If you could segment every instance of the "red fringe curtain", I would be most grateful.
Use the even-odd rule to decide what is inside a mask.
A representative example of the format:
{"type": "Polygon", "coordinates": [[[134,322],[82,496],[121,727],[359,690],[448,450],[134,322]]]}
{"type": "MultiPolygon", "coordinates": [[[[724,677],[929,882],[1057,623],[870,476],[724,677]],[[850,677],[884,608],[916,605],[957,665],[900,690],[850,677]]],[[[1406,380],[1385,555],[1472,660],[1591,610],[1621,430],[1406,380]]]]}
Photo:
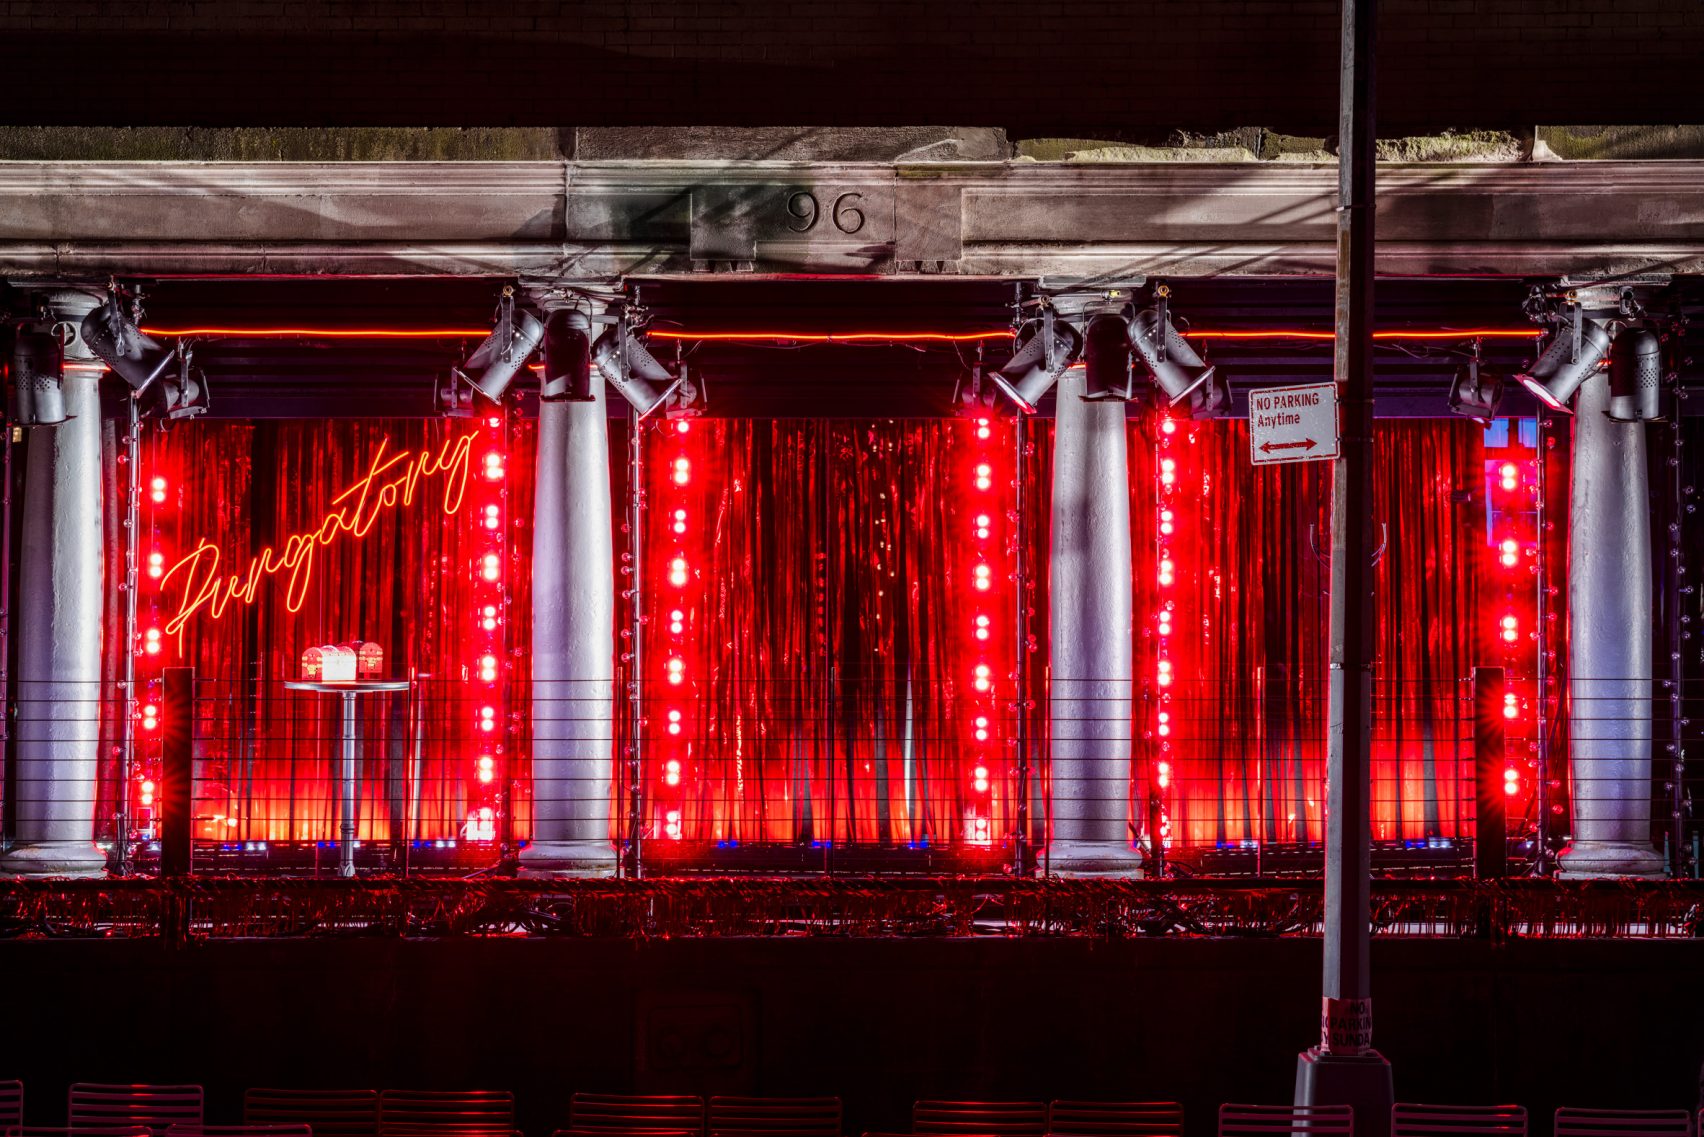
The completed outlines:
{"type": "MultiPolygon", "coordinates": [[[[1045,690],[1051,423],[1029,421],[1021,459],[1010,420],[981,441],[971,421],[897,422],[698,420],[687,434],[647,427],[645,545],[645,829],[656,838],[673,822],[684,842],[973,844],[979,817],[997,845],[1015,826],[1019,735],[1027,735],[1038,833],[1045,819],[1045,698],[1019,706],[1017,668],[1033,693],[1045,690]],[[1028,566],[1028,654],[1017,651],[1018,559],[1028,566]],[[668,581],[677,552],[689,562],[690,583],[676,591],[668,581]],[[987,562],[995,586],[979,597],[971,574],[987,562]],[[693,478],[672,482],[673,458],[689,456],[693,478]],[[977,465],[991,466],[988,497],[976,490],[977,465]],[[990,615],[991,637],[975,639],[975,615],[990,615]],[[992,533],[982,546],[971,538],[983,513],[992,533]],[[669,709],[683,709],[681,734],[667,733],[669,709]],[[986,663],[990,690],[977,692],[974,667],[986,663]],[[679,655],[684,682],[668,683],[669,660],[679,655]],[[666,631],[678,605],[683,632],[666,631]],[[675,507],[691,521],[677,534],[675,507]]],[[[151,696],[161,663],[191,662],[202,682],[197,835],[234,840],[332,840],[334,700],[282,691],[305,646],[365,637],[385,646],[390,674],[417,679],[412,700],[364,699],[361,838],[456,838],[477,795],[474,662],[483,614],[477,567],[490,538],[478,509],[497,501],[507,539],[502,776],[520,837],[527,833],[527,707],[532,425],[504,425],[505,477],[487,485],[477,443],[466,505],[446,516],[427,487],[411,507],[382,510],[364,538],[342,537],[323,548],[299,611],[287,611],[282,578],[263,581],[254,603],[196,617],[142,668],[151,696]]],[[[1162,695],[1173,709],[1164,803],[1174,844],[1317,843],[1321,830],[1329,469],[1323,464],[1252,469],[1244,423],[1180,424],[1167,451],[1177,464],[1172,688],[1155,688],[1156,438],[1152,422],[1132,421],[1130,440],[1138,683],[1135,774],[1142,802],[1162,695]]],[[[1471,726],[1463,699],[1480,621],[1474,575],[1484,540],[1483,504],[1469,492],[1481,472],[1479,428],[1463,421],[1381,421],[1376,438],[1377,517],[1387,534],[1379,572],[1379,722],[1375,750],[1375,838],[1386,841],[1450,838],[1471,832],[1471,726]]],[[[195,423],[148,439],[144,469],[144,531],[171,564],[203,538],[223,549],[233,571],[266,546],[316,526],[337,494],[363,477],[377,448],[430,450],[484,422],[195,423]],[[167,479],[167,501],[151,502],[151,477],[167,479]]],[[[176,602],[144,580],[142,626],[162,626],[176,602]]],[[[624,428],[611,428],[616,492],[625,499],[624,428]]]]}

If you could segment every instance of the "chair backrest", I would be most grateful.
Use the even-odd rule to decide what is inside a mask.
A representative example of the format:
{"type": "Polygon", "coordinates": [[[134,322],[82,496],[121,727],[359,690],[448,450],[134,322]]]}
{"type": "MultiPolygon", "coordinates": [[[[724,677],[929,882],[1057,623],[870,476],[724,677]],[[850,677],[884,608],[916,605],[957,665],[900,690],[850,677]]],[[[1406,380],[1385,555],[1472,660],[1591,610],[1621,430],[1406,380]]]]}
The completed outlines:
{"type": "Polygon", "coordinates": [[[706,1128],[710,1135],[724,1134],[730,1137],[804,1137],[841,1137],[843,1108],[839,1097],[805,1097],[801,1098],[716,1096],[709,1099],[706,1128]]]}
{"type": "Polygon", "coordinates": [[[914,1102],[912,1117],[913,1133],[968,1135],[993,1135],[997,1137],[1037,1137],[1047,1132],[1048,1108],[1045,1102],[1015,1101],[977,1102],[927,1100],[914,1102]]]}
{"type": "Polygon", "coordinates": [[[1122,1102],[1055,1100],[1049,1106],[1049,1132],[1064,1137],[1181,1137],[1183,1129],[1183,1106],[1176,1102],[1122,1102]]]}
{"type": "Polygon", "coordinates": [[[1416,1103],[1396,1103],[1392,1112],[1392,1137],[1526,1137],[1528,1130],[1528,1114],[1525,1107],[1517,1105],[1472,1106],[1416,1103]]]}
{"type": "Polygon", "coordinates": [[[1555,1113],[1555,1137],[1691,1137],[1692,1114],[1690,1110],[1681,1109],[1661,1110],[1618,1110],[1560,1106],[1555,1113]]]}
{"type": "Polygon", "coordinates": [[[377,1137],[379,1093],[373,1090],[341,1089],[250,1088],[244,1095],[244,1121],[250,1125],[308,1125],[316,1137],[377,1137]]]}
{"type": "Polygon", "coordinates": [[[1346,1105],[1293,1106],[1226,1103],[1219,1109],[1218,1132],[1221,1137],[1351,1137],[1353,1130],[1353,1108],[1346,1105]]]}
{"type": "Polygon", "coordinates": [[[701,1097],[682,1095],[620,1095],[577,1093],[572,1096],[570,1105],[571,1129],[579,1131],[642,1130],[661,1130],[702,1134],[704,1129],[705,1103],[701,1097]]]}
{"type": "Polygon", "coordinates": [[[145,1127],[151,1129],[162,1129],[174,1124],[202,1125],[204,1091],[199,1085],[127,1085],[76,1083],[70,1086],[67,1118],[69,1128],[102,1127],[145,1127]]]}
{"type": "Polygon", "coordinates": [[[7,1128],[22,1125],[24,1087],[20,1080],[0,1081],[0,1128],[7,1128]]]}
{"type": "Polygon", "coordinates": [[[509,1091],[470,1090],[458,1091],[387,1090],[379,1095],[379,1134],[418,1134],[436,1132],[472,1134],[476,1133],[506,1132],[514,1128],[514,1097],[509,1091]]]}

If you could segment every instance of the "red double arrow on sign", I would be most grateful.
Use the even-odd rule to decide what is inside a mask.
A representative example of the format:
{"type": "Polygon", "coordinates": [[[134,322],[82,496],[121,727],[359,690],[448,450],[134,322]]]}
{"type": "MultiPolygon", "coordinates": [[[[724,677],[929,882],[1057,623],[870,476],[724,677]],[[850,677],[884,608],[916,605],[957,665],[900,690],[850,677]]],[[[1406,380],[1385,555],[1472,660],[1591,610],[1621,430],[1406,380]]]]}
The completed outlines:
{"type": "Polygon", "coordinates": [[[1274,451],[1297,449],[1311,450],[1318,445],[1315,440],[1308,438],[1300,440],[1280,443],[1264,442],[1260,448],[1263,452],[1270,453],[1274,451]]]}

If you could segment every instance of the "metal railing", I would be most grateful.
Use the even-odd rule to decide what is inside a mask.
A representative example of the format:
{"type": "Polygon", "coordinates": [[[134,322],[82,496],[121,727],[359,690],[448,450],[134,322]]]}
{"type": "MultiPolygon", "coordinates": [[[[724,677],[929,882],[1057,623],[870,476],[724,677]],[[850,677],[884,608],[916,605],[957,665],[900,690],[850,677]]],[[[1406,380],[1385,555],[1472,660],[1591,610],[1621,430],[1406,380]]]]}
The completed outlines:
{"type": "MultiPolygon", "coordinates": [[[[359,696],[347,734],[340,698],[248,680],[197,678],[189,705],[184,819],[194,871],[330,875],[347,869],[402,874],[508,869],[532,840],[591,840],[631,872],[671,874],[738,869],[815,872],[1052,870],[1051,846],[1066,831],[1142,875],[1308,876],[1321,870],[1328,693],[1320,679],[1205,680],[1179,676],[1163,688],[1138,684],[1125,704],[1102,695],[1067,706],[1060,695],[916,675],[866,674],[698,687],[650,683],[636,701],[623,680],[576,689],[418,677],[406,691],[359,696]]],[[[1696,860],[1683,763],[1692,722],[1704,721],[1704,692],[1653,680],[1645,697],[1612,680],[1537,681],[1484,668],[1465,678],[1376,683],[1371,786],[1376,870],[1387,873],[1492,876],[1555,868],[1540,856],[1543,819],[1557,849],[1565,834],[1648,843],[1671,875],[1695,875],[1696,860]],[[1645,792],[1629,780],[1627,763],[1650,755],[1645,792]],[[1679,848],[1665,823],[1670,808],[1683,810],[1679,848]]],[[[165,805],[182,791],[166,757],[174,707],[136,699],[129,762],[123,756],[125,702],[109,684],[17,684],[4,790],[9,846],[107,847],[113,867],[155,871],[162,852],[165,805]]]]}

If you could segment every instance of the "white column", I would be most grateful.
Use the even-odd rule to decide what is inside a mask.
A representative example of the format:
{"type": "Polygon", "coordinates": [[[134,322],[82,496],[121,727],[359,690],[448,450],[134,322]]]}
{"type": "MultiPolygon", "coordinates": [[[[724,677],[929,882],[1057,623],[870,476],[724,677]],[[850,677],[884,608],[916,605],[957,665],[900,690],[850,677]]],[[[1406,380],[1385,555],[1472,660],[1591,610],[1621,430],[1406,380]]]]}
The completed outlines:
{"type": "Polygon", "coordinates": [[[1651,814],[1652,664],[1652,572],[1645,425],[1613,422],[1604,414],[1609,402],[1609,376],[1601,371],[1585,380],[1575,402],[1570,494],[1569,589],[1570,762],[1573,811],[1572,838],[1560,857],[1560,874],[1566,878],[1657,876],[1663,860],[1653,846],[1651,814]]]}
{"type": "Polygon", "coordinates": [[[1141,856],[1132,843],[1128,806],[1132,739],[1132,555],[1125,403],[1084,401],[1085,380],[1082,368],[1071,368],[1058,381],[1054,451],[1050,569],[1051,838],[1047,863],[1052,872],[1070,875],[1131,873],[1141,865],[1141,856]]]}
{"type": "Polygon", "coordinates": [[[523,871],[536,874],[599,875],[614,873],[617,863],[610,822],[614,739],[615,588],[606,383],[594,373],[592,402],[551,401],[561,390],[546,389],[538,416],[533,561],[533,838],[519,858],[523,871]]]}
{"type": "MultiPolygon", "coordinates": [[[[103,570],[100,372],[79,336],[66,344],[63,388],[67,422],[30,430],[19,551],[14,798],[15,844],[0,861],[0,874],[32,877],[103,875],[107,858],[94,844],[100,729],[103,570]]],[[[53,317],[75,330],[98,301],[95,296],[68,292],[51,297],[53,317]]]]}

